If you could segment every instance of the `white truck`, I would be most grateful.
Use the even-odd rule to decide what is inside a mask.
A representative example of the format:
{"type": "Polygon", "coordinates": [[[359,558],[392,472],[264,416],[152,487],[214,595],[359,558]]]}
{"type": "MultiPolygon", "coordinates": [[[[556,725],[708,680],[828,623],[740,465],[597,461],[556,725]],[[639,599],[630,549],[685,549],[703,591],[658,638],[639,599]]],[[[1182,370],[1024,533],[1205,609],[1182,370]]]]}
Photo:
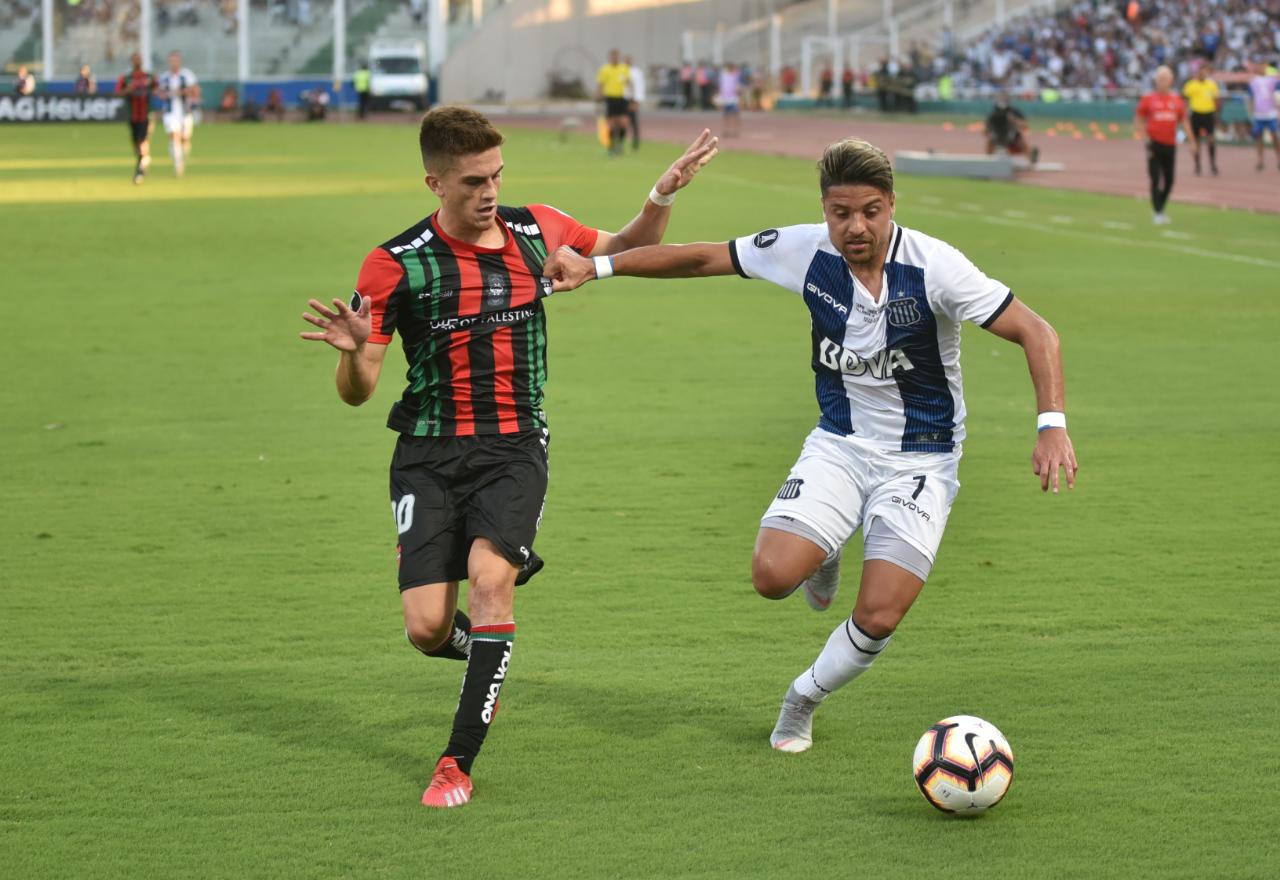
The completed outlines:
{"type": "Polygon", "coordinates": [[[425,47],[420,40],[397,40],[379,39],[370,44],[368,51],[370,76],[370,102],[374,107],[426,109],[428,98],[428,85],[425,47]]]}

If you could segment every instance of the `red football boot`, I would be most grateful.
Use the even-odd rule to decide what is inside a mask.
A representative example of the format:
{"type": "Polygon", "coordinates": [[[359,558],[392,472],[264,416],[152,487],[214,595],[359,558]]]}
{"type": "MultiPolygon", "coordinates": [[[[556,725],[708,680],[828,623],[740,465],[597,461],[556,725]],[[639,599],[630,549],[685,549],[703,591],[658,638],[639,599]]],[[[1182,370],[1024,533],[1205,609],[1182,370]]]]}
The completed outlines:
{"type": "Polygon", "coordinates": [[[459,768],[455,759],[451,757],[442,757],[436,765],[431,781],[422,798],[422,804],[429,807],[446,808],[462,806],[471,799],[472,787],[470,777],[459,768]]]}

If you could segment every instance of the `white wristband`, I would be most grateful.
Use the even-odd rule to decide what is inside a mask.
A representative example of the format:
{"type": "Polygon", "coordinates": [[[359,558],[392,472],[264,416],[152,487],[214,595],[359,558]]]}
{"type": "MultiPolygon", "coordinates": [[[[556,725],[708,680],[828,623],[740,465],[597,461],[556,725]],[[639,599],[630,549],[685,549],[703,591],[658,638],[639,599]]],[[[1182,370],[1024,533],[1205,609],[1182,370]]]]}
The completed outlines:
{"type": "Polygon", "coordinates": [[[663,207],[669,207],[675,200],[675,193],[668,195],[663,195],[658,192],[655,185],[649,194],[648,199],[656,205],[663,207]]]}
{"type": "Polygon", "coordinates": [[[1066,417],[1063,412],[1039,412],[1037,419],[1037,432],[1041,432],[1047,429],[1054,428],[1066,428],[1066,417]]]}
{"type": "Polygon", "coordinates": [[[612,276],[614,273],[611,257],[607,256],[595,256],[593,260],[597,279],[604,279],[612,276]]]}

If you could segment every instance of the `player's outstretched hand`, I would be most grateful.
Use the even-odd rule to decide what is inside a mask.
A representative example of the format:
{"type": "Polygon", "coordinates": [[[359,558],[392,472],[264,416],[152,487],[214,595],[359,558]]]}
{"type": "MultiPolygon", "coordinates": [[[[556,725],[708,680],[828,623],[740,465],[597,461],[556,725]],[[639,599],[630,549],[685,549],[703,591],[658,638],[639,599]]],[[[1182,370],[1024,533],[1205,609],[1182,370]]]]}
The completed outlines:
{"type": "Polygon", "coordinates": [[[544,263],[543,276],[553,281],[553,290],[557,292],[575,289],[595,277],[595,268],[592,260],[579,254],[568,246],[562,245],[544,263]]]}
{"type": "Polygon", "coordinates": [[[1040,477],[1042,491],[1048,491],[1051,485],[1055,494],[1059,492],[1060,482],[1060,470],[1065,471],[1066,483],[1069,489],[1074,487],[1078,466],[1072,444],[1065,428],[1048,428],[1039,434],[1032,458],[1033,472],[1040,477]]]}
{"type": "Polygon", "coordinates": [[[718,151],[718,137],[712,136],[710,129],[704,129],[681,157],[677,159],[659,179],[655,186],[659,194],[666,196],[671,195],[689,184],[695,175],[713,159],[718,151]]]}
{"type": "Polygon", "coordinates": [[[333,298],[336,311],[328,308],[315,299],[307,301],[316,314],[308,312],[302,314],[303,319],[319,328],[322,332],[301,332],[300,337],[305,340],[322,341],[341,351],[356,352],[365,342],[371,333],[370,301],[369,297],[362,297],[358,311],[353,312],[341,299],[333,298]]]}

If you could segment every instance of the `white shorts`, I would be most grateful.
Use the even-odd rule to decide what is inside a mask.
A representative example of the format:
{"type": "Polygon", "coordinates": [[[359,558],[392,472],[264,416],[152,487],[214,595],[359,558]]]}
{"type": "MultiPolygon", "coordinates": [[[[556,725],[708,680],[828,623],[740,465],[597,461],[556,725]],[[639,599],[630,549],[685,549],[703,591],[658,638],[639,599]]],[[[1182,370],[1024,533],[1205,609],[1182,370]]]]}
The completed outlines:
{"type": "Polygon", "coordinates": [[[180,133],[185,137],[190,137],[193,129],[194,121],[193,117],[189,114],[183,113],[165,113],[163,116],[163,124],[166,132],[170,134],[180,133]]]}
{"type": "Polygon", "coordinates": [[[898,536],[927,557],[931,564],[935,559],[958,487],[958,453],[927,453],[882,451],[858,439],[840,436],[817,428],[806,439],[800,457],[763,518],[786,517],[805,525],[825,541],[829,552],[842,548],[860,526],[868,525],[873,518],[879,518],[898,536]]]}

